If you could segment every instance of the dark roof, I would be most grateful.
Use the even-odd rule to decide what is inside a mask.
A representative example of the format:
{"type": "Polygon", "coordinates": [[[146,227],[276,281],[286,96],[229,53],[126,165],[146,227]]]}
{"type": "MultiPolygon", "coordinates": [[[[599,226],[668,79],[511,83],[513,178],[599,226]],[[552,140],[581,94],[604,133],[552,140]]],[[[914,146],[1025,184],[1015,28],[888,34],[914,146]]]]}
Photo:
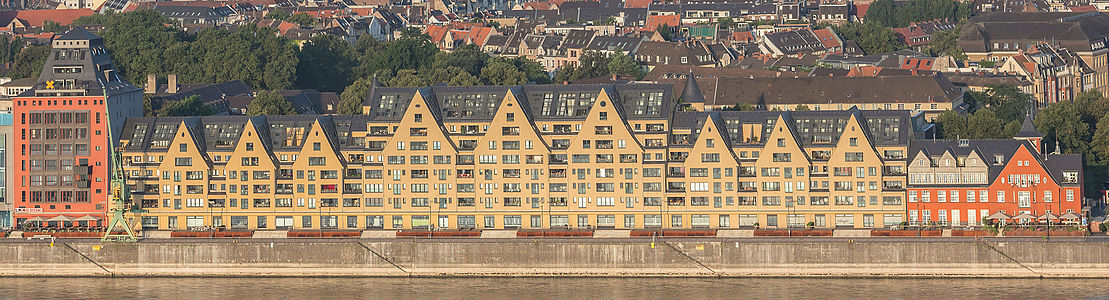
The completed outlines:
{"type": "MultiPolygon", "coordinates": [[[[528,85],[520,86],[523,97],[519,101],[528,101],[532,115],[539,119],[584,119],[601,89],[611,88],[613,101],[628,119],[667,119],[674,105],[671,86],[659,84],[572,84],[570,85],[528,85]]],[[[509,89],[518,86],[479,86],[461,87],[435,86],[423,88],[426,96],[433,97],[429,103],[437,105],[436,112],[442,115],[444,121],[492,120],[499,104],[509,89]]],[[[383,121],[396,121],[402,117],[418,88],[375,88],[364,105],[369,106],[371,119],[383,121]]]]}
{"type": "MultiPolygon", "coordinates": [[[[842,130],[851,116],[855,115],[867,130],[868,136],[875,145],[907,145],[913,136],[912,120],[908,110],[852,110],[804,111],[725,111],[715,112],[725,128],[732,146],[753,146],[762,145],[769,137],[770,129],[780,116],[784,117],[787,125],[802,146],[821,145],[833,145],[839,140],[842,130]],[[771,127],[763,127],[760,132],[744,132],[759,127],[745,127],[744,124],[759,124],[771,127]],[[753,135],[760,137],[758,140],[742,140],[743,136],[753,135]]],[[[705,112],[683,112],[675,112],[671,128],[699,130],[709,113],[705,112]]]]}
{"type": "Polygon", "coordinates": [[[856,103],[901,102],[953,102],[962,96],[962,91],[939,74],[931,76],[886,76],[864,77],[788,77],[766,78],[721,78],[716,93],[713,97],[718,105],[733,105],[737,103],[745,103],[758,106],[774,105],[856,103]]]}
{"type": "Polygon", "coordinates": [[[764,41],[775,46],[778,50],[787,55],[805,52],[815,52],[827,50],[818,37],[814,34],[812,30],[806,29],[802,30],[794,30],[775,33],[771,33],[764,35],[764,41]]]}
{"type": "Polygon", "coordinates": [[[1036,129],[1032,120],[1031,115],[1027,115],[1023,122],[1021,127],[1017,134],[1013,137],[1018,138],[1042,138],[1043,134],[1036,129]]]}
{"type": "Polygon", "coordinates": [[[692,69],[687,77],[686,85],[681,98],[684,103],[704,103],[705,99],[699,88],[694,77],[692,69]]]}
{"type": "Polygon", "coordinates": [[[1098,50],[1105,47],[1103,42],[1109,34],[1109,15],[1096,12],[1088,13],[1002,13],[984,13],[970,19],[960,33],[959,46],[967,52],[1016,51],[1023,48],[1027,45],[1050,41],[1063,48],[1081,52],[1098,50]],[[1093,49],[1091,44],[1102,45],[1097,49],[1093,49]],[[993,43],[998,43],[998,49],[994,49],[993,43]]]}
{"type": "Polygon", "coordinates": [[[69,90],[84,90],[86,96],[97,96],[123,94],[141,91],[114,70],[114,64],[105,46],[102,38],[78,26],[61,35],[64,39],[60,38],[52,43],[52,48],[45,62],[36,84],[20,95],[28,96],[57,94],[56,90],[46,89],[48,82],[62,82],[73,81],[72,86],[63,88],[69,90]],[[55,67],[66,68],[71,68],[76,72],[61,73],[55,72],[55,67]]]}

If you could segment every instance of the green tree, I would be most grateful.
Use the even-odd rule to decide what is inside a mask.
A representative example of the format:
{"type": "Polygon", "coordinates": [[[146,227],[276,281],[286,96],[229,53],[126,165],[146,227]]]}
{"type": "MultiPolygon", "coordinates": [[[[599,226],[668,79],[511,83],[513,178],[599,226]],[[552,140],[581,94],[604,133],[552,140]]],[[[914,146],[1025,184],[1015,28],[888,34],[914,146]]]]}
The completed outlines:
{"type": "Polygon", "coordinates": [[[660,34],[662,38],[666,41],[671,41],[673,38],[673,32],[672,27],[665,23],[661,23],[663,24],[659,24],[656,28],[655,31],[660,34]]]}
{"type": "Polygon", "coordinates": [[[1092,141],[1090,145],[1091,150],[1089,154],[1087,154],[1087,160],[1093,164],[1104,165],[1109,164],[1109,113],[1105,113],[1097,123],[1095,132],[1092,137],[1092,141]]]}
{"type": "Polygon", "coordinates": [[[735,26],[736,24],[734,20],[730,17],[722,17],[717,19],[717,24],[718,24],[720,28],[731,28],[735,26]]]}
{"type": "Polygon", "coordinates": [[[42,31],[45,32],[51,32],[58,33],[63,32],[67,28],[52,20],[47,20],[43,22],[42,31]]]}
{"type": "Polygon", "coordinates": [[[247,108],[247,115],[296,115],[298,113],[289,101],[276,91],[270,90],[264,90],[258,92],[256,97],[251,101],[247,108]]]}
{"type": "Polygon", "coordinates": [[[336,36],[326,34],[313,37],[303,45],[298,55],[299,61],[296,69],[297,73],[297,85],[303,88],[325,91],[339,91],[351,84],[352,77],[353,53],[350,44],[336,36]]]}
{"type": "Polygon", "coordinates": [[[959,47],[957,42],[960,29],[965,22],[965,20],[953,29],[941,31],[934,34],[929,42],[922,51],[930,56],[949,56],[958,61],[966,61],[968,58],[961,48],[959,47]]]}
{"type": "Polygon", "coordinates": [[[528,82],[527,74],[515,67],[512,62],[500,58],[491,60],[482,70],[481,75],[482,81],[490,85],[521,85],[528,82]]]}
{"type": "Polygon", "coordinates": [[[163,106],[159,111],[159,116],[204,116],[212,114],[214,110],[201,100],[197,94],[178,101],[171,101],[163,105],[163,106]]]}
{"type": "Polygon", "coordinates": [[[907,47],[891,28],[882,26],[875,23],[866,22],[868,23],[847,23],[843,25],[833,27],[833,29],[843,40],[854,40],[865,53],[870,54],[874,54],[885,53],[903,49],[907,47]]]}
{"type": "Polygon", "coordinates": [[[945,19],[959,21],[967,18],[975,12],[971,2],[967,1],[935,0],[914,0],[906,1],[884,0],[876,0],[871,3],[866,15],[866,22],[888,27],[906,27],[912,22],[918,22],[945,19]]]}
{"type": "Polygon", "coordinates": [[[1089,148],[1090,133],[1088,124],[1082,121],[1082,108],[1071,102],[1057,102],[1046,106],[1036,117],[1034,121],[1037,129],[1045,135],[1044,142],[1045,150],[1052,151],[1057,145],[1063,153],[1085,153],[1089,148]]]}
{"type": "Polygon", "coordinates": [[[1002,139],[1011,138],[1011,136],[1005,137],[1004,121],[997,116],[991,109],[983,109],[976,112],[967,118],[967,135],[959,138],[988,139],[1002,139]]]}
{"type": "Polygon", "coordinates": [[[337,109],[337,113],[341,115],[349,115],[362,114],[362,104],[365,98],[369,96],[372,88],[372,79],[363,78],[355,81],[350,86],[346,87],[340,95],[340,102],[337,109]]]}
{"type": "Polygon", "coordinates": [[[946,110],[937,117],[934,121],[934,123],[939,124],[939,135],[943,138],[951,139],[963,137],[970,137],[967,133],[967,118],[957,112],[950,110],[946,110]]]}
{"type": "Polygon", "coordinates": [[[432,67],[438,69],[454,66],[462,69],[466,72],[472,75],[480,75],[480,71],[491,57],[473,44],[467,44],[457,48],[451,52],[440,52],[435,55],[432,63],[432,67]]]}
{"type": "Polygon", "coordinates": [[[284,20],[290,16],[290,13],[282,9],[275,9],[267,13],[264,18],[269,19],[280,20],[284,20]]]}
{"type": "Polygon", "coordinates": [[[15,55],[12,63],[12,67],[4,71],[5,76],[13,78],[19,78],[38,77],[51,50],[51,46],[30,46],[24,48],[15,55]]]}
{"type": "Polygon", "coordinates": [[[794,109],[794,111],[810,111],[811,109],[810,107],[804,104],[798,104],[794,109]]]}
{"type": "Polygon", "coordinates": [[[298,24],[304,27],[309,27],[313,26],[316,22],[316,18],[306,13],[294,13],[283,20],[285,21],[298,24]]]}
{"type": "Polygon", "coordinates": [[[435,84],[444,83],[450,86],[473,86],[482,84],[481,80],[477,77],[456,66],[449,66],[445,68],[425,69],[422,73],[429,73],[425,76],[430,84],[434,85],[435,84]]]}
{"type": "Polygon", "coordinates": [[[616,51],[609,57],[608,68],[611,75],[631,76],[636,79],[640,79],[645,75],[643,71],[639,66],[637,61],[633,58],[625,54],[621,51],[616,51]]]}
{"type": "Polygon", "coordinates": [[[431,83],[425,77],[421,76],[417,70],[407,69],[397,70],[396,75],[389,80],[389,86],[394,87],[410,87],[429,86],[431,83]]]}

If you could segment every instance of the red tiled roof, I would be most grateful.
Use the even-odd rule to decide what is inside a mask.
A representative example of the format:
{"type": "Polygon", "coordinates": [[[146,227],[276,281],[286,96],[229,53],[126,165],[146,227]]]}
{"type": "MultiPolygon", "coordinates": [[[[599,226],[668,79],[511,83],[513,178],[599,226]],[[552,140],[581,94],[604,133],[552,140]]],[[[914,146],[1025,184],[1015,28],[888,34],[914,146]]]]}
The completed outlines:
{"type": "Polygon", "coordinates": [[[43,26],[44,22],[48,20],[58,23],[60,25],[69,25],[79,17],[92,15],[94,12],[89,9],[53,9],[49,10],[24,10],[18,11],[16,18],[25,22],[28,26],[35,27],[39,27],[43,26]]]}
{"type": "Polygon", "coordinates": [[[282,21],[277,27],[277,29],[283,36],[287,32],[292,29],[299,28],[299,25],[294,23],[286,22],[282,21]]]}
{"type": "Polygon", "coordinates": [[[431,38],[431,43],[437,44],[441,42],[446,35],[449,30],[446,26],[434,25],[430,25],[426,27],[425,31],[431,38]]]}
{"type": "Polygon", "coordinates": [[[870,3],[865,3],[861,4],[855,4],[855,14],[858,18],[863,19],[865,16],[870,5],[870,3]]]}
{"type": "Polygon", "coordinates": [[[493,27],[475,27],[471,29],[469,36],[470,42],[480,47],[483,46],[493,31],[493,27]]]}
{"type": "Polygon", "coordinates": [[[876,74],[883,69],[882,67],[866,66],[859,67],[853,68],[848,72],[848,77],[873,77],[878,75],[876,74]]]}
{"type": "Polygon", "coordinates": [[[681,23],[681,15],[666,15],[648,16],[645,29],[644,27],[642,31],[654,31],[658,26],[662,24],[666,24],[671,27],[678,27],[681,23]]]}
{"type": "Polygon", "coordinates": [[[732,33],[732,40],[736,42],[742,42],[746,43],[753,42],[754,38],[751,32],[747,31],[738,31],[732,33]]]}
{"type": "Polygon", "coordinates": [[[813,30],[814,35],[816,35],[824,47],[829,49],[841,47],[843,46],[841,42],[831,28],[823,28],[825,29],[813,30]]]}
{"type": "Polygon", "coordinates": [[[654,1],[650,0],[626,0],[625,3],[625,8],[646,8],[654,1]]]}
{"type": "Polygon", "coordinates": [[[902,69],[923,70],[931,70],[934,59],[932,58],[907,58],[904,63],[901,67],[902,69]]]}
{"type": "Polygon", "coordinates": [[[1072,7],[1069,9],[1073,12],[1094,12],[1099,10],[1094,6],[1092,5],[1086,5],[1084,6],[1080,6],[1072,7]]]}

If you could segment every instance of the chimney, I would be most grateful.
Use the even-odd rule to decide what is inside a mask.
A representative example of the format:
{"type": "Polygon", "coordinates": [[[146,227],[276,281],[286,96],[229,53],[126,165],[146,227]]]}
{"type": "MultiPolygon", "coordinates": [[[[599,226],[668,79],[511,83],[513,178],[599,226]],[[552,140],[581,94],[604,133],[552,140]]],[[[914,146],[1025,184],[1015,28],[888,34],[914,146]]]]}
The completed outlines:
{"type": "Polygon", "coordinates": [[[172,94],[176,94],[178,91],[177,81],[177,77],[176,74],[169,74],[168,77],[167,93],[172,94]]]}
{"type": "Polygon", "coordinates": [[[150,94],[156,93],[157,89],[157,81],[156,74],[151,73],[147,75],[147,79],[145,87],[145,93],[150,94]]]}

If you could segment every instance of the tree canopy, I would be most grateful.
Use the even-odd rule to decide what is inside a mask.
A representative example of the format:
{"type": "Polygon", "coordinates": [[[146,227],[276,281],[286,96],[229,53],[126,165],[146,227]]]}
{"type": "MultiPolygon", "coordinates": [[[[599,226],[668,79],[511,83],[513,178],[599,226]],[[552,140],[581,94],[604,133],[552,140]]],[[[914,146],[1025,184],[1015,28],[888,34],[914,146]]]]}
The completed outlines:
{"type": "Polygon", "coordinates": [[[160,116],[203,116],[212,114],[214,110],[206,104],[200,100],[200,96],[193,95],[178,101],[171,101],[163,105],[158,114],[160,116]]]}
{"type": "Polygon", "coordinates": [[[333,35],[318,35],[303,44],[298,55],[299,61],[296,69],[297,79],[297,86],[308,87],[323,91],[340,91],[353,82],[352,69],[354,62],[353,50],[351,44],[333,35]]]}
{"type": "Polygon", "coordinates": [[[620,51],[617,51],[607,57],[604,53],[594,51],[586,51],[580,58],[576,65],[567,66],[560,69],[555,73],[554,82],[562,82],[582,79],[602,77],[613,75],[634,77],[635,79],[639,79],[646,75],[644,71],[640,68],[636,60],[620,51]]]}
{"type": "Polygon", "coordinates": [[[890,52],[906,48],[907,47],[890,27],[880,25],[876,23],[867,22],[865,23],[848,23],[832,28],[845,40],[854,40],[865,53],[870,54],[874,54],[890,52]]]}
{"type": "Polygon", "coordinates": [[[289,101],[276,91],[270,90],[264,90],[258,92],[256,96],[247,107],[247,115],[294,115],[298,113],[289,101]]]}
{"type": "Polygon", "coordinates": [[[132,82],[139,83],[145,82],[147,74],[177,74],[180,83],[205,83],[241,80],[256,88],[275,89],[290,89],[296,80],[297,47],[288,39],[276,35],[272,29],[248,25],[237,27],[232,31],[222,28],[205,29],[194,36],[166,24],[174,24],[169,19],[152,10],[141,10],[132,12],[98,14],[79,18],[74,24],[99,24],[105,28],[97,34],[103,37],[117,70],[132,82]]]}
{"type": "Polygon", "coordinates": [[[870,5],[865,16],[866,22],[893,28],[908,26],[912,22],[918,22],[945,19],[956,21],[968,18],[974,13],[972,2],[945,0],[914,0],[906,1],[884,0],[874,0],[870,5]]]}

